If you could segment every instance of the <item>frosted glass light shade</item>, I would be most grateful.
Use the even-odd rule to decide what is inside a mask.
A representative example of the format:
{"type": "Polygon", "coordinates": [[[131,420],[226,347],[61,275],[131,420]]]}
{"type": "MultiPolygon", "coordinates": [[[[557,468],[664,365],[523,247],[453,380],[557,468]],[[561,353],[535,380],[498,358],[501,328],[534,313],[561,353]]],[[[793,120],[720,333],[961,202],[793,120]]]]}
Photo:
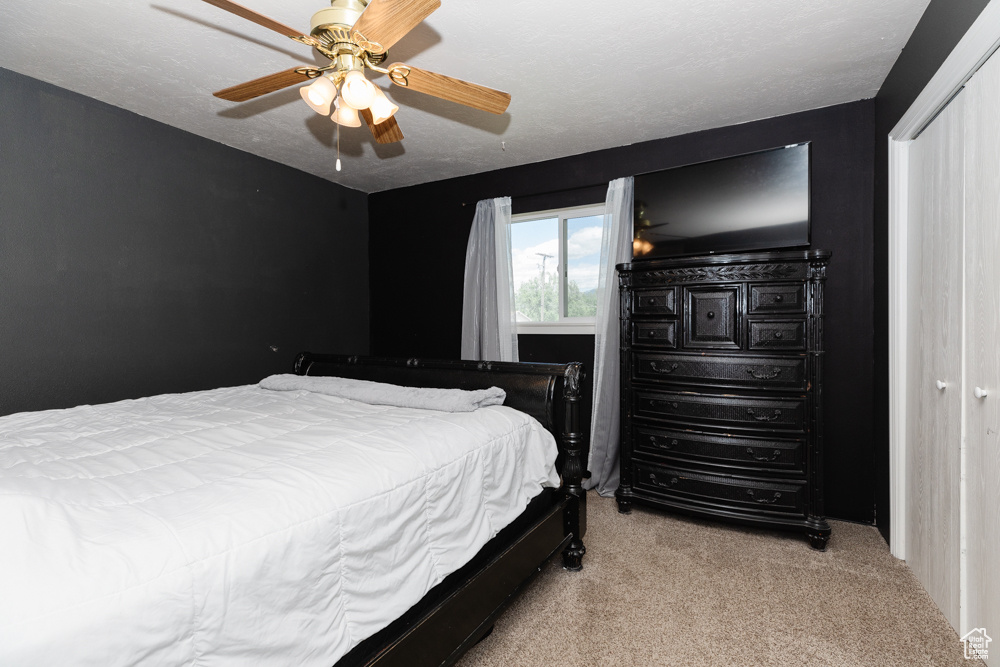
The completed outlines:
{"type": "Polygon", "coordinates": [[[392,103],[378,86],[373,86],[375,89],[375,95],[369,107],[373,117],[373,124],[378,124],[393,116],[398,110],[398,106],[392,103]]]}
{"type": "Polygon", "coordinates": [[[360,127],[361,123],[357,110],[351,107],[347,104],[341,104],[342,98],[338,98],[335,102],[336,109],[331,116],[331,120],[345,127],[360,127]]]}
{"type": "Polygon", "coordinates": [[[365,109],[369,107],[373,100],[376,94],[376,87],[364,77],[364,74],[358,70],[352,70],[347,73],[341,87],[341,96],[346,104],[357,110],[365,109]]]}
{"type": "Polygon", "coordinates": [[[326,76],[321,76],[308,86],[304,86],[300,88],[300,94],[309,107],[319,114],[326,115],[330,113],[331,105],[334,101],[337,95],[337,89],[333,82],[326,76]]]}

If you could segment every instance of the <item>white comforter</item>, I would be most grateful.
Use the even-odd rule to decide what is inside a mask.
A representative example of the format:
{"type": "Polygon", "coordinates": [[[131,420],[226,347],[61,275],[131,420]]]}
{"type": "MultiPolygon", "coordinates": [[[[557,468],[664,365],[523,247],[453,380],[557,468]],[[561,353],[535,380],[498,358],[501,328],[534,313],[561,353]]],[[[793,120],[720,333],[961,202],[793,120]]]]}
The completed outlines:
{"type": "Polygon", "coordinates": [[[250,386],[0,417],[0,665],[315,665],[329,667],[353,646],[397,617],[451,572],[463,565],[545,486],[557,485],[554,441],[535,419],[500,405],[462,414],[377,406],[304,391],[270,391],[250,386]]]}

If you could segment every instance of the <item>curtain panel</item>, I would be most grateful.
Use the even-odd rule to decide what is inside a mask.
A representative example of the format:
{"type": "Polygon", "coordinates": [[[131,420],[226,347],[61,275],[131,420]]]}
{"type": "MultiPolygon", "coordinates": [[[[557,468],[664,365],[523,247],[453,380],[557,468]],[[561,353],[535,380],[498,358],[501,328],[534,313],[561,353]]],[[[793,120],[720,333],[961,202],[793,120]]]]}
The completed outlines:
{"type": "Polygon", "coordinates": [[[625,177],[611,182],[606,196],[595,326],[595,354],[593,372],[593,400],[591,424],[591,445],[588,468],[593,476],[583,484],[587,488],[596,488],[601,496],[612,496],[619,483],[620,413],[620,353],[619,295],[616,264],[631,261],[632,251],[633,202],[633,177],[625,177]]]}
{"type": "Polygon", "coordinates": [[[464,285],[461,357],[467,360],[518,361],[518,355],[510,239],[511,207],[510,197],[478,201],[467,248],[464,285]]]}

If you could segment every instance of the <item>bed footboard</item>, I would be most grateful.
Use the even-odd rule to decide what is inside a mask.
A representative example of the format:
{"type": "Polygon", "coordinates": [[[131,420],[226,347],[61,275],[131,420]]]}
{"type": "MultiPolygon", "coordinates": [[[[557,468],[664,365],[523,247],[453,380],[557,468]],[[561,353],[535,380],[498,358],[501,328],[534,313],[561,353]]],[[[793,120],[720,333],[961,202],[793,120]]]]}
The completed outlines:
{"type": "Polygon", "coordinates": [[[564,408],[564,424],[560,434],[555,434],[562,458],[559,470],[561,477],[561,489],[571,499],[565,510],[565,535],[572,535],[572,539],[563,552],[563,566],[567,569],[576,571],[582,569],[582,559],[586,551],[582,538],[586,531],[586,495],[582,485],[583,479],[590,476],[583,460],[584,437],[580,423],[580,386],[582,367],[580,363],[575,362],[567,365],[563,376],[562,397],[564,408]]]}
{"type": "Polygon", "coordinates": [[[586,496],[581,482],[589,475],[583,460],[584,438],[580,420],[580,388],[582,365],[577,362],[562,364],[406,359],[320,354],[303,352],[295,360],[294,372],[299,375],[347,377],[417,387],[457,388],[471,390],[497,386],[505,390],[507,397],[504,404],[533,416],[555,437],[560,452],[556,464],[561,477],[561,490],[569,500],[564,509],[564,534],[570,540],[563,552],[563,566],[571,570],[579,570],[586,550],[583,541],[586,531],[586,496]]]}

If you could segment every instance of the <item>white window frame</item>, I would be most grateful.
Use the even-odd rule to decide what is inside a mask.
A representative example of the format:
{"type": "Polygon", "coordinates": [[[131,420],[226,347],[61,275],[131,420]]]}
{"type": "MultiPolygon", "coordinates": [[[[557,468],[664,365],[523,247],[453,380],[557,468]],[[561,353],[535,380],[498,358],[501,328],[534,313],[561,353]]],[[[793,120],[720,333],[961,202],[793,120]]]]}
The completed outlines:
{"type": "Polygon", "coordinates": [[[560,274],[558,320],[554,322],[517,322],[517,334],[595,334],[595,317],[563,317],[568,282],[567,251],[568,236],[567,231],[567,219],[594,216],[604,217],[605,211],[604,203],[588,205],[562,208],[516,214],[511,217],[511,225],[521,223],[554,218],[558,218],[558,233],[559,237],[558,264],[560,274]]]}

